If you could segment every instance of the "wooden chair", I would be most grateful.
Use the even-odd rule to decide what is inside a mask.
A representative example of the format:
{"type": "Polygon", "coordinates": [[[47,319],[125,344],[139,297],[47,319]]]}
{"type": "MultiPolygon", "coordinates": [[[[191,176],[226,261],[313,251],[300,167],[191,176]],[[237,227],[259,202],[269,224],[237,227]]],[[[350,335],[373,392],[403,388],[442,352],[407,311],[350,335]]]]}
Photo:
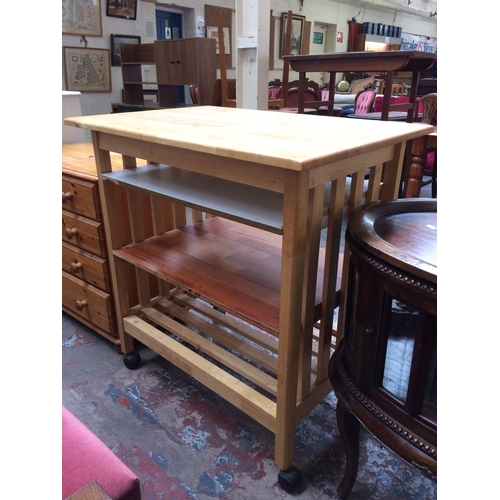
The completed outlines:
{"type": "Polygon", "coordinates": [[[385,86],[385,80],[383,79],[376,79],[376,80],[379,84],[378,91],[378,95],[383,95],[385,86]]]}
{"type": "MultiPolygon", "coordinates": [[[[307,103],[307,107],[311,107],[316,109],[323,105],[321,89],[317,83],[309,79],[306,81],[305,102],[307,103]]],[[[286,100],[284,97],[284,88],[280,89],[277,95],[278,99],[284,99],[286,103],[286,107],[293,108],[298,108],[299,88],[299,80],[295,80],[288,83],[288,88],[286,96],[286,100]]]]}
{"type": "Polygon", "coordinates": [[[375,98],[377,94],[379,83],[375,80],[366,85],[356,94],[354,106],[354,114],[363,114],[368,113],[372,111],[375,98]]]}
{"type": "Polygon", "coordinates": [[[392,90],[391,94],[394,96],[403,96],[405,93],[406,89],[406,85],[404,84],[393,84],[392,86],[392,90]]]}
{"type": "MultiPolygon", "coordinates": [[[[415,113],[415,121],[420,121],[437,127],[437,93],[430,93],[422,97],[416,98],[415,113]],[[420,107],[421,118],[418,116],[420,107]]],[[[425,160],[423,176],[426,177],[430,177],[430,179],[422,180],[421,187],[432,184],[431,193],[434,199],[437,195],[437,148],[428,148],[425,155],[425,160]]]]}

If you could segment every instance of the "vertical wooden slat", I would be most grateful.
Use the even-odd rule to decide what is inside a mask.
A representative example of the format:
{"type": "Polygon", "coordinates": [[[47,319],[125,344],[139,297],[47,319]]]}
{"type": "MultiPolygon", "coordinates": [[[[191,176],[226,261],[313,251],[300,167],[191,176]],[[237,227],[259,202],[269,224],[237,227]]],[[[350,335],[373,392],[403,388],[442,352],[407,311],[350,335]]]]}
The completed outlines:
{"type": "Polygon", "coordinates": [[[380,198],[382,177],[384,165],[380,164],[375,166],[370,169],[370,174],[367,192],[366,193],[366,198],[365,202],[367,203],[381,199],[380,198]]]}
{"type": "Polygon", "coordinates": [[[314,313],[316,290],[318,262],[321,231],[321,226],[324,198],[324,186],[319,186],[309,191],[309,203],[306,242],[306,250],[303,295],[305,297],[302,314],[302,337],[300,354],[299,359],[299,382],[297,400],[301,401],[307,397],[310,393],[311,385],[311,368],[312,342],[314,322],[314,313]]]}
{"type": "MultiPolygon", "coordinates": [[[[142,241],[148,237],[152,236],[153,231],[152,226],[152,217],[150,203],[150,197],[140,192],[133,190],[127,190],[127,197],[129,209],[129,216],[132,238],[132,242],[136,243],[142,241]]],[[[138,268],[135,269],[137,284],[138,296],[140,304],[144,305],[148,303],[151,298],[152,293],[150,279],[148,273],[138,268]]]]}
{"type": "Polygon", "coordinates": [[[128,315],[130,311],[129,307],[131,302],[131,298],[129,295],[130,286],[129,288],[128,278],[130,274],[130,270],[128,264],[120,259],[115,259],[116,283],[116,287],[113,294],[115,301],[119,303],[120,307],[117,311],[120,336],[121,346],[122,352],[126,354],[132,352],[134,349],[134,341],[133,337],[126,333],[125,333],[122,320],[124,316],[128,315]]]}
{"type": "MultiPolygon", "coordinates": [[[[326,240],[326,245],[321,317],[320,331],[318,345],[317,379],[319,383],[326,379],[328,375],[328,365],[330,357],[333,329],[333,318],[339,261],[339,254],[344,250],[340,248],[346,184],[346,178],[342,177],[331,183],[331,194],[329,206],[329,213],[326,240]]],[[[337,336],[335,345],[337,345],[340,340],[337,336]]],[[[339,335],[338,328],[336,334],[339,335]]]]}
{"type": "Polygon", "coordinates": [[[392,160],[385,163],[383,171],[383,176],[382,180],[383,184],[380,197],[381,200],[392,199],[397,199],[400,186],[403,163],[405,154],[406,142],[405,142],[394,145],[394,155],[392,160]]]}
{"type": "MultiPolygon", "coordinates": [[[[153,226],[153,233],[156,235],[160,235],[175,228],[174,217],[173,203],[168,201],[163,200],[157,197],[152,196],[150,198],[153,226]]],[[[170,284],[159,278],[157,280],[157,289],[159,294],[163,296],[168,295],[172,288],[170,284]]]]}
{"type": "Polygon", "coordinates": [[[193,224],[199,222],[201,222],[203,219],[203,212],[199,210],[193,210],[195,209],[191,210],[191,223],[193,224]]]}
{"type": "Polygon", "coordinates": [[[348,213],[349,215],[358,207],[363,203],[364,189],[364,175],[365,171],[364,170],[360,172],[356,172],[351,175],[351,183],[348,204],[348,213]]]}

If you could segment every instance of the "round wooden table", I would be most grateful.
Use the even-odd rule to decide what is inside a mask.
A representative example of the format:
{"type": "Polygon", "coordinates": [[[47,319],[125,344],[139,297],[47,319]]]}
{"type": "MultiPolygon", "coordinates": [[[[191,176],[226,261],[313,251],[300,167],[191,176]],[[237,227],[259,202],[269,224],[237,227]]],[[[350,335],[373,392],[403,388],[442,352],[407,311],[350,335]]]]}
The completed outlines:
{"type": "Polygon", "coordinates": [[[347,498],[354,485],[358,469],[360,424],[405,461],[433,480],[437,480],[437,205],[436,199],[401,199],[370,204],[357,209],[349,219],[346,234],[346,241],[349,261],[344,336],[329,363],[329,379],[338,398],[337,421],[346,449],[347,462],[345,475],[337,491],[341,499],[347,498]]]}

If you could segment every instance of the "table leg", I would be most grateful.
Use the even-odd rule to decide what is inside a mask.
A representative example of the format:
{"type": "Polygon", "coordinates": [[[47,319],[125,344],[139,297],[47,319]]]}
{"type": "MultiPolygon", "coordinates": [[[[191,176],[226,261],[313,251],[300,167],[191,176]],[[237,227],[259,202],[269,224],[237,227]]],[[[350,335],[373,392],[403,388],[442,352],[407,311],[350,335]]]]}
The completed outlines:
{"type": "Polygon", "coordinates": [[[340,434],[346,450],[346,469],[345,474],[337,490],[338,495],[342,499],[346,499],[350,493],[354,485],[358,470],[359,460],[359,438],[360,424],[356,417],[347,409],[346,404],[339,399],[337,405],[336,416],[340,434]]]}
{"type": "Polygon", "coordinates": [[[381,116],[381,121],[387,121],[389,115],[390,101],[392,93],[393,73],[392,71],[388,71],[385,77],[384,96],[382,109],[381,116]]]}
{"type": "Polygon", "coordinates": [[[411,151],[411,161],[405,195],[406,198],[417,198],[420,196],[420,192],[422,181],[425,161],[426,141],[426,137],[424,136],[413,139],[411,151]]]}
{"type": "Polygon", "coordinates": [[[278,366],[278,381],[275,447],[275,463],[282,471],[286,471],[292,466],[293,460],[298,378],[299,371],[298,366],[299,361],[301,330],[301,319],[303,303],[303,286],[305,259],[307,219],[308,205],[308,173],[287,171],[285,177],[283,231],[280,306],[278,366]]]}

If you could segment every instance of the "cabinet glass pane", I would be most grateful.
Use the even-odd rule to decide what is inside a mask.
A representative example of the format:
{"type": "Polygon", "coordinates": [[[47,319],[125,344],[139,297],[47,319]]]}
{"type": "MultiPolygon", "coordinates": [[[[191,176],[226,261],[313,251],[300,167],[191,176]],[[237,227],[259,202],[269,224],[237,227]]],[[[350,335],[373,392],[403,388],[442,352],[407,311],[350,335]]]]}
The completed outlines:
{"type": "Polygon", "coordinates": [[[387,391],[393,395],[404,404],[406,400],[417,329],[418,317],[419,315],[417,310],[399,301],[393,299],[391,303],[388,332],[388,337],[382,385],[387,391]]]}
{"type": "Polygon", "coordinates": [[[437,422],[437,337],[435,337],[429,362],[429,366],[424,394],[422,409],[422,415],[430,420],[430,421],[437,422]]]}

